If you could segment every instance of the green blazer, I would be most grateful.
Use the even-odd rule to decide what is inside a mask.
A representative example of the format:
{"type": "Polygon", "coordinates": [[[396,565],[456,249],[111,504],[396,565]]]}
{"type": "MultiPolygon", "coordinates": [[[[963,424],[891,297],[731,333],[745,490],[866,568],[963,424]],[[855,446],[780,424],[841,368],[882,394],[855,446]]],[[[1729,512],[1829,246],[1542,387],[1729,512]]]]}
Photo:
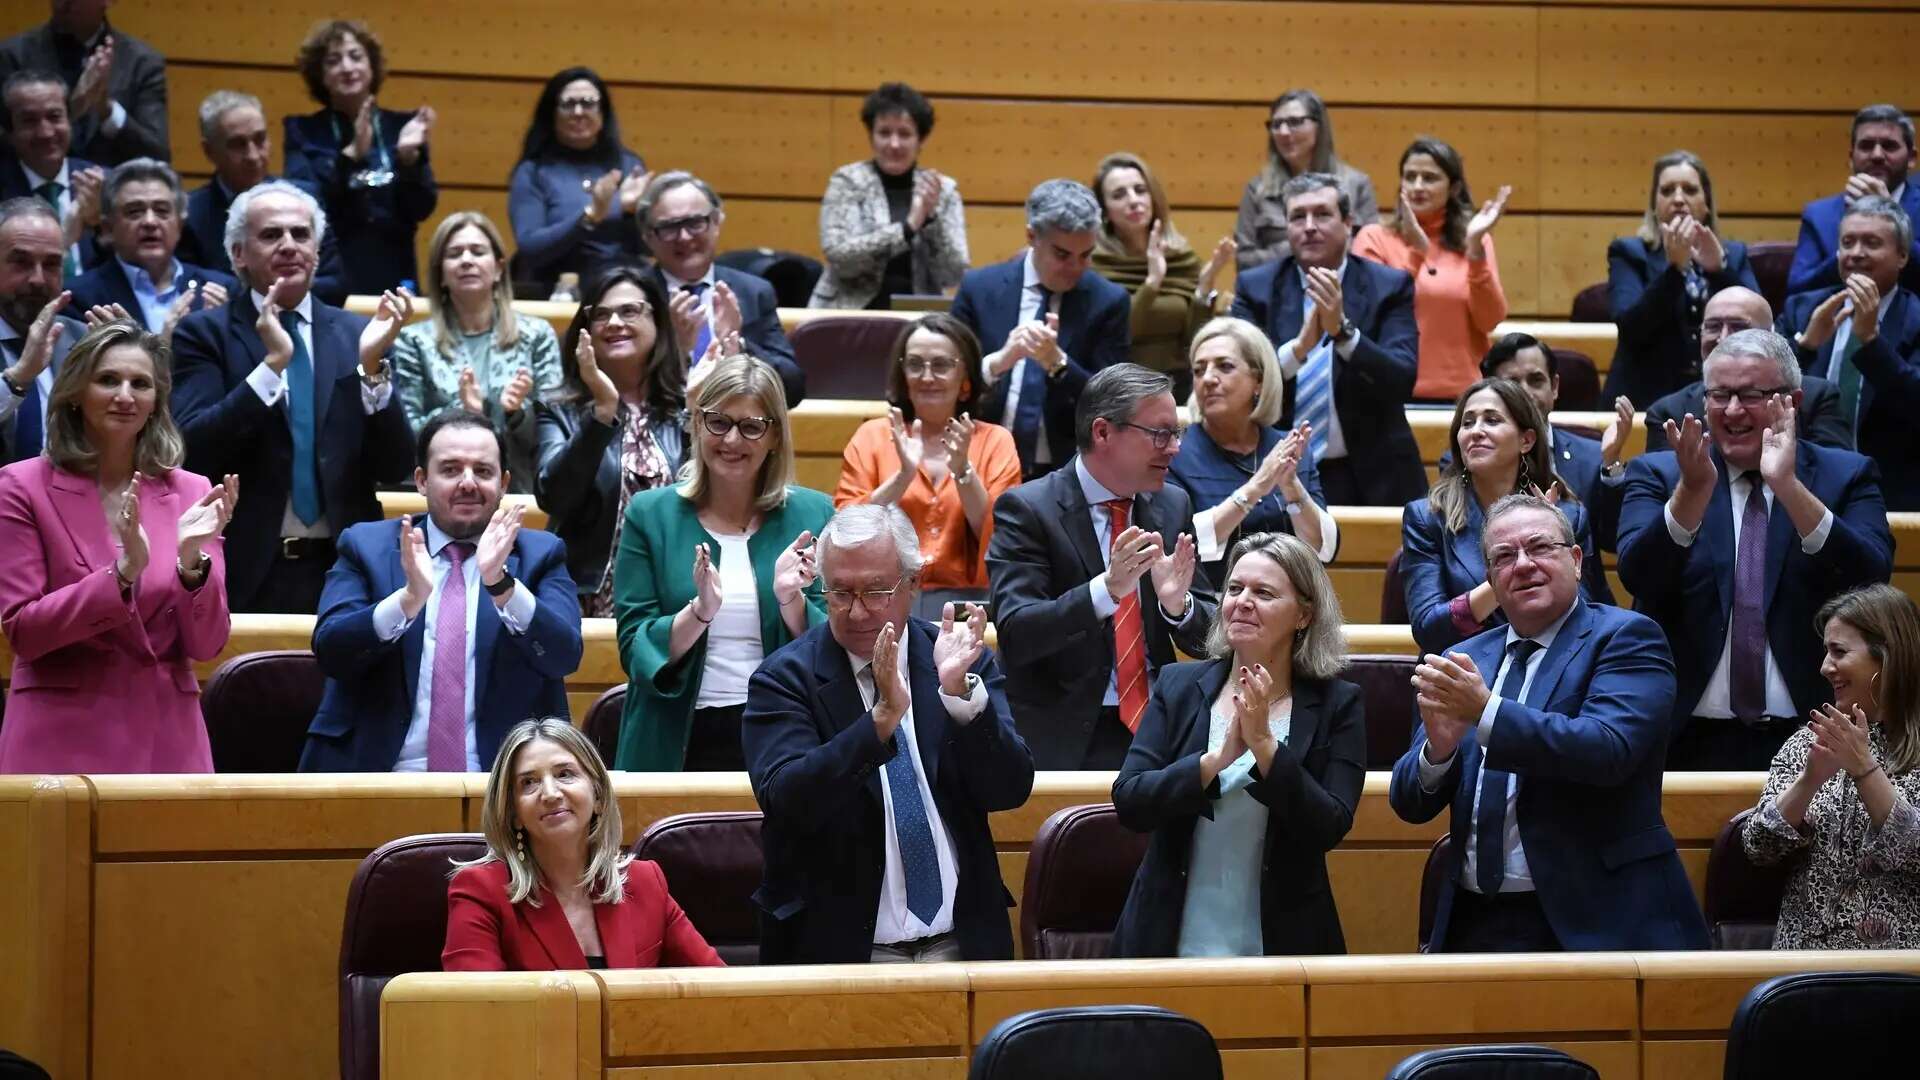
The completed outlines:
{"type": "MultiPolygon", "coordinates": [[[[682,771],[692,716],[704,671],[707,638],[703,636],[677,663],[668,659],[673,618],[696,596],[691,571],[695,545],[707,543],[718,567],[720,546],[699,522],[695,507],[674,485],[636,493],[628,503],[615,560],[613,600],[622,667],[630,679],[614,768],[636,771],[682,771]]],[[[758,592],[763,650],[769,655],[792,640],[772,591],[776,559],[803,530],[818,536],[835,511],[830,498],[821,492],[794,486],[782,507],[768,513],[747,544],[758,592]]],[[[807,589],[809,626],[824,621],[827,615],[818,579],[807,589]]]]}

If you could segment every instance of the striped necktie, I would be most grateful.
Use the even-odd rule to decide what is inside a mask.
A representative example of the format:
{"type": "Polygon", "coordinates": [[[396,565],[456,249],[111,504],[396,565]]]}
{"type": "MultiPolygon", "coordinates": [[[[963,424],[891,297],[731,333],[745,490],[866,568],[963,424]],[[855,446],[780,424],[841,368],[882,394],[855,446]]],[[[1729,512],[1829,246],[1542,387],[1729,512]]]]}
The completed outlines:
{"type": "MultiPolygon", "coordinates": [[[[1307,355],[1297,373],[1294,424],[1306,423],[1311,425],[1310,452],[1316,466],[1323,460],[1327,446],[1332,410],[1331,386],[1335,351],[1332,339],[1323,334],[1307,355]]],[[[1304,309],[1303,326],[1315,319],[1315,305],[1308,299],[1304,309]]]]}

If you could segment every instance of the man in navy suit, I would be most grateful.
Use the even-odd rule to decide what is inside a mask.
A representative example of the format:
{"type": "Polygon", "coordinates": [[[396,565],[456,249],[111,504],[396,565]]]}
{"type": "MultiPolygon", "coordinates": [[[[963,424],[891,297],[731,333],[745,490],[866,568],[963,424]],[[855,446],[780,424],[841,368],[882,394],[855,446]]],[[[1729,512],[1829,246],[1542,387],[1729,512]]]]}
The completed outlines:
{"type": "Polygon", "coordinates": [[[763,814],[764,880],[752,898],[761,912],[761,963],[837,963],[1012,959],[1013,945],[1007,915],[1011,900],[1001,875],[987,814],[1023,806],[1031,790],[1035,765],[1011,718],[994,654],[984,648],[985,610],[975,605],[948,605],[940,626],[910,617],[919,589],[921,558],[913,525],[897,507],[865,504],[846,507],[821,530],[818,557],[829,619],[768,657],[751,679],[741,739],[752,787],[763,814]]]}
{"type": "Polygon", "coordinates": [[[1893,547],[1874,462],[1858,454],[1816,446],[1796,438],[1797,365],[1790,344],[1769,330],[1747,330],[1728,336],[1703,365],[1707,404],[1705,433],[1697,419],[1666,426],[1671,451],[1640,455],[1629,466],[1619,528],[1618,572],[1640,609],[1668,630],[1679,678],[1672,719],[1676,733],[1666,763],[1672,769],[1765,770],[1786,738],[1831,691],[1819,671],[1824,650],[1813,617],[1824,601],[1849,588],[1890,578],[1893,547]]]}
{"type": "Polygon", "coordinates": [[[174,331],[173,413],[187,444],[187,468],[208,475],[239,474],[246,492],[227,532],[227,586],[232,611],[314,612],[339,534],[351,524],[383,517],[374,486],[404,480],[412,446],[411,431],[392,386],[386,353],[412,310],[408,296],[389,292],[372,321],[315,300],[309,289],[326,218],[310,194],[284,182],[267,182],[239,195],[228,214],[229,253],[247,288],[223,308],[189,315],[174,331]]]}
{"type": "Polygon", "coordinates": [[[1412,744],[1393,769],[1388,798],[1399,817],[1420,824],[1450,809],[1452,845],[1442,879],[1429,948],[1455,952],[1705,948],[1708,934],[1661,810],[1662,772],[1675,686],[1673,663],[1660,627],[1644,616],[1579,598],[1582,558],[1567,518],[1554,506],[1529,494],[1503,497],[1487,512],[1482,544],[1496,598],[1509,623],[1469,638],[1445,657],[1428,654],[1414,672],[1418,714],[1412,744]]]}
{"type": "Polygon", "coordinates": [[[1282,187],[1291,253],[1282,260],[1247,271],[1241,278],[1231,313],[1262,328],[1274,344],[1287,382],[1287,410],[1280,427],[1312,424],[1312,451],[1329,505],[1403,505],[1427,492],[1426,474],[1405,413],[1415,383],[1418,350],[1413,281],[1407,273],[1347,254],[1352,230],[1349,197],[1333,175],[1304,172],[1282,187]]]}
{"type": "MultiPolygon", "coordinates": [[[[269,175],[272,145],[261,102],[251,95],[219,89],[203,99],[198,111],[202,150],[214,170],[211,181],[189,193],[179,255],[184,261],[230,275],[234,270],[226,249],[225,232],[228,209],[237,196],[257,184],[278,178],[269,175]]],[[[335,236],[331,230],[323,238],[311,292],[328,304],[342,305],[349,294],[335,236]]],[[[317,188],[303,181],[288,181],[319,199],[317,188]]]]}
{"type": "MultiPolygon", "coordinates": [[[[1840,224],[1849,207],[1869,194],[1891,198],[1911,217],[1920,216],[1920,187],[1907,182],[1914,158],[1915,128],[1913,121],[1896,106],[1881,104],[1862,108],[1853,119],[1850,152],[1850,175],[1842,193],[1809,202],[1803,210],[1795,254],[1788,278],[1788,294],[1840,285],[1842,278],[1837,266],[1840,224]]],[[[1901,280],[1909,290],[1920,291],[1920,257],[1914,257],[1906,262],[1901,280]]],[[[1911,253],[1920,256],[1920,247],[1911,253]]]]}
{"type": "Polygon", "coordinates": [[[1840,413],[1854,437],[1849,445],[1879,462],[1889,510],[1920,510],[1920,427],[1914,420],[1920,413],[1920,298],[1904,283],[1912,237],[1911,217],[1894,200],[1868,195],[1854,202],[1841,221],[1838,262],[1845,284],[1790,297],[1779,323],[1780,333],[1793,335],[1801,365],[1837,387],[1840,413]]]}
{"type": "Polygon", "coordinates": [[[77,132],[76,145],[87,156],[109,165],[144,156],[165,160],[169,155],[166,72],[164,58],[148,44],[107,24],[107,0],[52,0],[50,20],[0,43],[0,79],[20,70],[37,69],[56,73],[74,90],[69,105],[77,132]]]}
{"type": "Polygon", "coordinates": [[[70,155],[71,129],[65,82],[57,75],[42,71],[24,70],[11,73],[0,86],[0,96],[12,160],[0,162],[0,200],[32,195],[45,199],[60,215],[66,245],[64,275],[69,281],[100,260],[103,253],[90,234],[99,221],[99,190],[105,172],[95,164],[70,155]]]}
{"type": "Polygon", "coordinates": [[[414,481],[429,507],[424,517],[358,523],[341,534],[339,558],[328,575],[313,636],[313,650],[328,679],[300,764],[301,771],[487,771],[508,728],[529,717],[568,716],[564,679],[577,668],[583,650],[579,609],[562,542],[547,532],[520,528],[524,506],[500,506],[510,478],[504,467],[505,437],[483,417],[455,410],[435,416],[421,431],[414,481]]]}
{"type": "Polygon", "coordinates": [[[57,314],[62,295],[63,233],[54,209],[36,196],[0,200],[0,465],[38,456],[44,446],[46,407],[60,363],[86,330],[82,324],[57,314]]]}
{"type": "Polygon", "coordinates": [[[72,298],[67,314],[79,318],[95,306],[118,306],[150,331],[169,341],[176,324],[190,311],[220,307],[238,290],[237,281],[227,274],[182,262],[176,257],[186,199],[177,176],[165,163],[138,157],[112,169],[101,188],[101,219],[108,228],[111,256],[67,285],[72,298]]]}
{"type": "Polygon", "coordinates": [[[990,385],[976,417],[1013,430],[1024,479],[1032,480],[1063,464],[1073,453],[1075,421],[1080,397],[1091,374],[1126,360],[1130,344],[1130,301],[1127,292],[1089,268],[1102,213],[1092,190],[1072,180],[1052,179],[1035,186],[1026,203],[1027,250],[1008,261],[964,274],[951,313],[971,328],[987,353],[981,366],[990,385]]]}
{"type": "Polygon", "coordinates": [[[670,299],[675,330],[681,347],[689,356],[689,383],[700,378],[696,370],[713,340],[725,346],[737,333],[746,351],[772,365],[780,373],[790,410],[805,397],[805,379],[779,321],[776,293],[763,278],[716,264],[714,258],[724,217],[721,198],[708,184],[686,171],[669,171],[652,179],[635,210],[644,239],[657,261],[651,272],[670,299]]]}

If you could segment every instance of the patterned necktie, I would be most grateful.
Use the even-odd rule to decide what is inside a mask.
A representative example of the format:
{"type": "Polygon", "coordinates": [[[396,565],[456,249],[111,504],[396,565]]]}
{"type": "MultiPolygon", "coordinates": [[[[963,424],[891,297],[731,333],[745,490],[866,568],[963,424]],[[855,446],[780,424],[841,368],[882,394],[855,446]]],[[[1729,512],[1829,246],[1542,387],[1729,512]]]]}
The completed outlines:
{"type": "Polygon", "coordinates": [[[440,586],[434,614],[434,657],[432,667],[427,742],[427,770],[438,772],[466,772],[466,705],[467,593],[463,565],[475,547],[467,542],[451,542],[442,549],[450,564],[440,586]]]}
{"type": "Polygon", "coordinates": [[[1740,537],[1736,549],[1730,633],[1729,705],[1736,718],[1748,724],[1758,720],[1765,714],[1766,685],[1765,571],[1768,534],[1768,512],[1764,501],[1765,487],[1758,472],[1748,472],[1749,493],[1742,513],[1740,537]]]}
{"type": "MultiPolygon", "coordinates": [[[[1115,675],[1120,718],[1130,732],[1136,731],[1147,706],[1149,694],[1146,654],[1139,590],[1137,584],[1118,603],[1112,619],[1115,659],[1115,675]]],[[[1110,513],[1109,561],[1114,544],[1129,525],[1132,502],[1129,498],[1104,501],[1110,513]]]]}
{"type": "MultiPolygon", "coordinates": [[[[702,304],[702,321],[693,343],[692,363],[697,365],[704,357],[711,344],[712,336],[710,313],[706,313],[702,304]]],[[[703,300],[704,294],[708,287],[706,281],[688,283],[682,286],[683,292],[691,294],[697,303],[703,300]]]]}
{"type": "Polygon", "coordinates": [[[1850,326],[1847,338],[1834,362],[1841,412],[1847,423],[1851,448],[1858,449],[1859,418],[1858,414],[1862,389],[1862,375],[1854,359],[1860,348],[1860,338],[1852,333],[1850,326]]]}
{"type": "MultiPolygon", "coordinates": [[[[1013,420],[1015,434],[1039,433],[1039,437],[1044,438],[1042,428],[1047,389],[1047,373],[1038,361],[1028,359],[1024,366],[1017,413],[1013,420]]],[[[1050,309],[1051,293],[1044,286],[1036,285],[1040,299],[1034,318],[1043,324],[1050,309]]]]}
{"type": "MultiPolygon", "coordinates": [[[[35,189],[36,193],[53,208],[56,215],[64,220],[61,205],[61,197],[67,188],[57,181],[49,180],[35,189]]],[[[70,281],[79,275],[81,269],[75,254],[73,245],[69,245],[65,250],[63,257],[63,279],[70,281]]]]}
{"type": "Polygon", "coordinates": [[[293,344],[293,354],[285,373],[288,395],[289,424],[293,447],[292,507],[299,520],[310,525],[320,517],[321,511],[317,473],[315,436],[315,382],[311,356],[299,330],[300,318],[296,311],[282,311],[279,318],[293,344]]]}
{"type": "MultiPolygon", "coordinates": [[[[1335,351],[1332,339],[1323,334],[1307,355],[1297,373],[1294,424],[1306,423],[1311,425],[1309,451],[1316,466],[1322,461],[1326,450],[1331,412],[1331,384],[1335,351]]],[[[1303,327],[1315,318],[1316,305],[1309,298],[1304,309],[1303,327]]]]}
{"type": "MultiPolygon", "coordinates": [[[[919,783],[906,728],[896,728],[894,754],[884,767],[891,800],[909,911],[924,924],[931,926],[941,907],[943,884],[930,825],[920,793],[919,783]]],[[[869,701],[878,701],[872,664],[868,663],[858,674],[869,701]]]]}
{"type": "MultiPolygon", "coordinates": [[[[1491,896],[1498,893],[1505,876],[1505,821],[1511,772],[1485,767],[1483,751],[1475,824],[1476,883],[1481,894],[1491,896]]],[[[1542,646],[1532,639],[1520,638],[1507,646],[1507,665],[1501,676],[1494,695],[1505,700],[1518,700],[1524,683],[1527,662],[1542,646]]]]}

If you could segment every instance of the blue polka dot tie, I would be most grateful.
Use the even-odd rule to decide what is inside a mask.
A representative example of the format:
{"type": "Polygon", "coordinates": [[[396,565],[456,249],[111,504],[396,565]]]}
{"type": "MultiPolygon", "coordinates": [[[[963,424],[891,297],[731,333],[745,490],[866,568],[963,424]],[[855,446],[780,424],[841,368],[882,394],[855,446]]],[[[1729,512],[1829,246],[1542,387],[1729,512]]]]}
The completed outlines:
{"type": "MultiPolygon", "coordinates": [[[[941,907],[942,881],[929,822],[921,796],[915,764],[908,740],[910,734],[903,725],[895,733],[895,752],[884,768],[892,803],[894,823],[905,881],[908,909],[923,923],[931,926],[941,907]]],[[[869,664],[862,672],[869,682],[874,678],[869,664]]]]}

